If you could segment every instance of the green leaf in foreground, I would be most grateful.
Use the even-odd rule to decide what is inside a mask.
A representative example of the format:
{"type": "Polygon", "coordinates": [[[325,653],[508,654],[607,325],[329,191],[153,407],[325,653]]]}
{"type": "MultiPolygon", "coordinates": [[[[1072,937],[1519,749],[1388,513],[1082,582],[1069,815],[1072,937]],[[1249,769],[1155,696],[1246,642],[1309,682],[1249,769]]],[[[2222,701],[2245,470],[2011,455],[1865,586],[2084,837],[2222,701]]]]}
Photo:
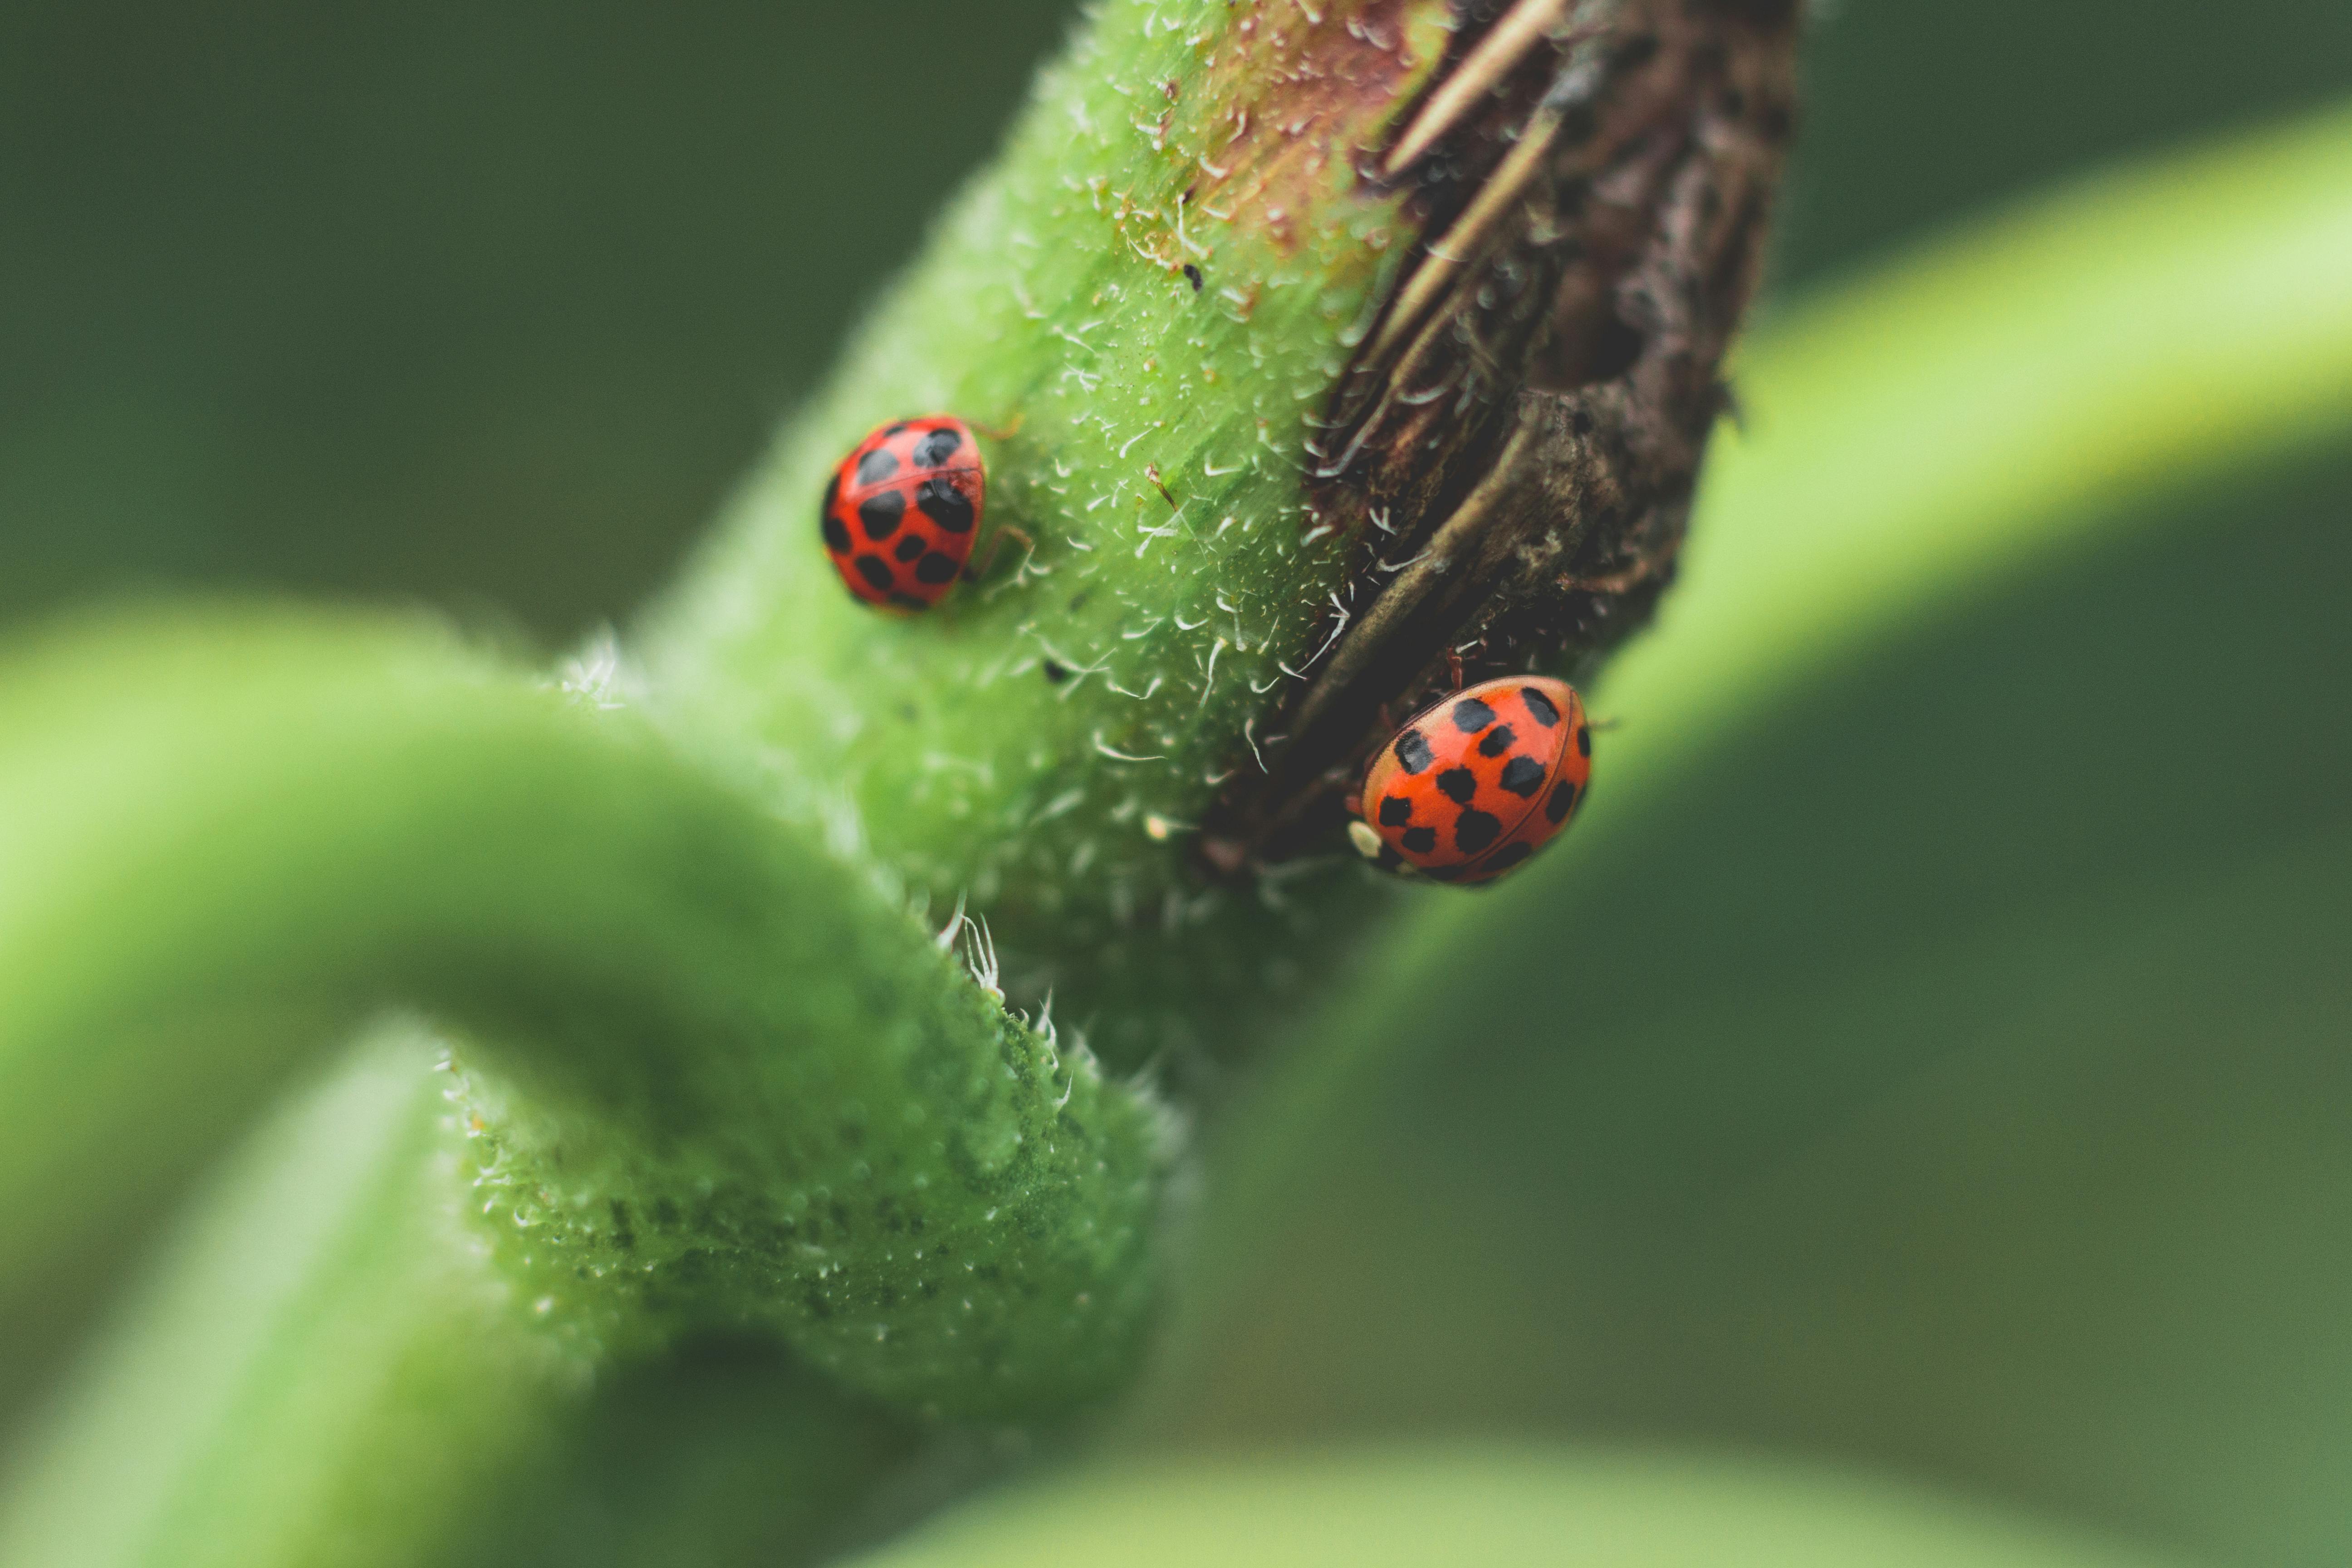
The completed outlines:
{"type": "Polygon", "coordinates": [[[1555,1568],[2158,1568],[2165,1561],[2078,1533],[1885,1483],[1782,1465],[1472,1446],[1453,1449],[1304,1455],[1084,1472],[972,1506],[860,1563],[876,1568],[1029,1568],[1037,1563],[1118,1563],[1124,1568],[1188,1568],[1211,1562],[1236,1568],[1428,1568],[1433,1564],[1544,1564],[1555,1568]]]}

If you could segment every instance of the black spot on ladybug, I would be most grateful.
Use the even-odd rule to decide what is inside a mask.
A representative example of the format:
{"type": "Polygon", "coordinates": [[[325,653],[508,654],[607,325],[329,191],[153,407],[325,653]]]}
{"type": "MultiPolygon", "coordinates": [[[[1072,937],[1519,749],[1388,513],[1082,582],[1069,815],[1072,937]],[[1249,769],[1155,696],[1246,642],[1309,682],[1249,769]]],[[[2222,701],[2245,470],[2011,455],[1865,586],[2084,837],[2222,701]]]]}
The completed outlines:
{"type": "Polygon", "coordinates": [[[919,468],[935,468],[943,463],[963,445],[961,435],[952,428],[936,428],[919,438],[915,445],[911,456],[913,463],[919,468]]]}
{"type": "Polygon", "coordinates": [[[887,538],[898,528],[906,508],[906,497],[898,490],[887,490],[869,497],[859,504],[858,514],[863,528],[869,538],[877,541],[887,538]]]}
{"type": "Polygon", "coordinates": [[[1546,728],[1555,727],[1560,719],[1559,710],[1542,691],[1533,687],[1523,687],[1520,691],[1522,700],[1531,717],[1538,723],[1546,728]]]}
{"type": "Polygon", "coordinates": [[[1437,837],[1435,827],[1424,826],[1409,827],[1401,837],[1402,847],[1407,851],[1415,854],[1427,854],[1434,851],[1437,846],[1437,837]]]}
{"type": "Polygon", "coordinates": [[[1393,744],[1393,752],[1400,763],[1408,773],[1418,774],[1426,770],[1433,761],[1433,752],[1427,741],[1417,729],[1409,728],[1401,734],[1393,744]]]}
{"type": "Polygon", "coordinates": [[[1483,738],[1477,750],[1481,755],[1491,758],[1505,754],[1517,741],[1512,726],[1503,725],[1496,728],[1483,738]]]}
{"type": "Polygon", "coordinates": [[[922,555],[929,547],[918,532],[910,531],[902,537],[893,550],[894,556],[902,563],[912,561],[922,555]]]}
{"type": "Polygon", "coordinates": [[[1522,841],[1505,846],[1478,868],[1480,879],[1487,879],[1499,875],[1526,861],[1534,852],[1534,846],[1522,841]]]}
{"type": "Polygon", "coordinates": [[[1049,682],[1058,684],[1067,679],[1070,672],[1067,668],[1057,661],[1049,658],[1043,661],[1042,669],[1045,678],[1049,682]]]}
{"type": "Polygon", "coordinates": [[[916,502],[919,510],[941,528],[950,532],[969,532],[975,521],[971,503],[960,489],[947,479],[933,477],[925,480],[916,489],[916,502]]]}
{"type": "Polygon", "coordinates": [[[891,423],[882,430],[881,435],[884,439],[894,437],[901,434],[908,428],[908,423],[904,421],[891,423]]]}
{"type": "Polygon", "coordinates": [[[1541,786],[1548,770],[1532,757],[1521,756],[1513,758],[1503,769],[1499,782],[1504,789],[1522,798],[1531,798],[1541,786]]]}
{"type": "Polygon", "coordinates": [[[916,595],[894,590],[889,595],[889,602],[899,608],[915,611],[928,610],[930,606],[930,602],[916,595]]]}
{"type": "Polygon", "coordinates": [[[1195,293],[1201,292],[1204,286],[1204,279],[1201,270],[1195,264],[1186,263],[1181,269],[1195,293]]]}
{"type": "Polygon", "coordinates": [[[887,591],[894,585],[895,578],[889,567],[879,557],[867,554],[856,557],[855,564],[859,573],[872,587],[878,591],[887,591]]]}
{"type": "Polygon", "coordinates": [[[933,552],[923,557],[915,566],[914,574],[919,582],[928,584],[938,584],[953,581],[959,570],[958,563],[943,553],[933,552]]]}
{"type": "Polygon", "coordinates": [[[1475,775],[1468,767],[1457,766],[1440,773],[1434,782],[1439,791],[1459,805],[1467,805],[1475,797],[1478,787],[1475,775]]]}
{"type": "Polygon", "coordinates": [[[898,472],[899,466],[897,458],[886,449],[878,447],[865,456],[859,462],[855,474],[855,481],[861,485],[874,484],[891,478],[898,472]]]}
{"type": "Polygon", "coordinates": [[[1545,809],[1548,819],[1556,825],[1564,821],[1575,805],[1578,793],[1577,786],[1573,781],[1562,780],[1555,787],[1548,800],[1545,809]]]}
{"type": "Polygon", "coordinates": [[[1457,820],[1454,828],[1455,841],[1458,848],[1466,853],[1477,853],[1492,844],[1501,835],[1502,824],[1498,818],[1489,814],[1475,810],[1465,810],[1457,820]]]}
{"type": "Polygon", "coordinates": [[[1412,806],[1410,800],[1402,795],[1389,795],[1381,801],[1379,810],[1379,822],[1385,826],[1402,826],[1410,823],[1412,816],[1412,806]]]}
{"type": "Polygon", "coordinates": [[[836,553],[846,553],[851,548],[851,540],[847,530],[838,518],[828,513],[822,520],[822,533],[828,549],[836,553]]]}
{"type": "Polygon", "coordinates": [[[1495,721],[1496,715],[1492,708],[1477,698],[1465,698],[1454,703],[1452,711],[1453,720],[1457,728],[1466,734],[1477,732],[1495,721]]]}
{"type": "Polygon", "coordinates": [[[1589,727],[1580,726],[1576,735],[1576,745],[1580,755],[1589,758],[1591,753],[1590,732],[1589,727]]]}

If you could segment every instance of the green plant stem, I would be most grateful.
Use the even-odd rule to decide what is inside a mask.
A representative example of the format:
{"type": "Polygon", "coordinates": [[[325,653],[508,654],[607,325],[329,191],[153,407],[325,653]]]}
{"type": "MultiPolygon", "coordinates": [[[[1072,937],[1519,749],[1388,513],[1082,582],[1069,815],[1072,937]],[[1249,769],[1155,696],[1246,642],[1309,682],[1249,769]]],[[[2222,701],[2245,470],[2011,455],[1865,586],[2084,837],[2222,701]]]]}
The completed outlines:
{"type": "Polygon", "coordinates": [[[1338,933],[1279,897],[1203,894],[1188,880],[1184,837],[1286,659],[1303,656],[1349,553],[1301,512],[1295,454],[1409,234],[1349,163],[1425,80],[1444,46],[1443,0],[1356,0],[1256,16],[1131,1],[1105,6],[1051,79],[999,168],[971,194],[741,523],[651,640],[664,732],[542,690],[415,628],[269,615],[83,629],[16,660],[0,716],[0,1295],[38,1297],[79,1258],[108,1254],[356,1016],[414,1004],[463,1039],[457,1088],[473,1187],[498,1266],[576,1355],[598,1364],[708,1327],[781,1333],[812,1362],[899,1405],[962,1417],[1050,1415],[1116,1385],[1132,1362],[1150,1285],[1147,1235],[1170,1127],[1146,1094],[1106,1080],[1085,1046],[1015,1022],[906,915],[900,885],[938,910],[966,894],[1001,912],[1032,1006],[1064,975],[1130,1065],[1165,1046],[1203,1053],[1307,976],[1286,939],[1338,933]],[[1025,525],[1031,543],[937,617],[887,625],[851,606],[824,573],[808,510],[845,435],[912,406],[949,406],[993,429],[992,521],[1025,525]],[[895,882],[854,867],[862,843],[895,882]]]}
{"type": "Polygon", "coordinates": [[[881,302],[827,387],[783,435],[694,567],[642,628],[653,700],[689,744],[756,758],[765,786],[786,810],[842,809],[856,816],[877,858],[943,907],[967,896],[1000,935],[1014,998],[1032,1006],[1049,990],[1115,1064],[1230,1055],[1338,953],[1377,890],[1350,866],[1304,868],[1308,880],[1236,889],[1206,885],[1187,864],[1192,832],[1231,770],[1255,766],[1277,690],[1311,659],[1357,545],[1307,516],[1302,456],[1349,348],[1414,236],[1401,193],[1376,193],[1355,176],[1351,150],[1372,145],[1442,58],[1450,13],[1442,0],[1337,0],[1309,7],[1112,0],[1045,76],[1001,158],[948,212],[925,256],[881,302]],[[976,561],[992,564],[933,612],[880,616],[842,590],[818,542],[817,510],[835,463],[876,425],[942,410],[981,425],[990,486],[976,561]]]}
{"type": "Polygon", "coordinates": [[[1013,1019],[867,878],[679,760],[629,713],[597,711],[408,625],[271,612],[155,618],[61,636],[13,665],[0,733],[0,1280],[33,1292],[67,1255],[146,1212],[246,1122],[340,1023],[389,1002],[413,1003],[470,1031],[481,1194],[510,1275],[585,1345],[620,1351],[710,1322],[779,1331],[844,1378],[903,1403],[970,1414],[1049,1409],[1113,1384],[1132,1357],[1149,1288],[1145,1233],[1165,1135],[1151,1105],[1013,1019]]]}

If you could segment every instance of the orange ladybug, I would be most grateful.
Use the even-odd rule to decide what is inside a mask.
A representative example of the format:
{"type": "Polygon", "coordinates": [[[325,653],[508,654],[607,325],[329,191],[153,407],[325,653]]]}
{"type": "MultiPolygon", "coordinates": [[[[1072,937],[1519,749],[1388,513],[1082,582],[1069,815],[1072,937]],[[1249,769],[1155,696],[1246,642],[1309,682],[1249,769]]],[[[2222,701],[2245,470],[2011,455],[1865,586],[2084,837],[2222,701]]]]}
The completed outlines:
{"type": "Polygon", "coordinates": [[[1440,881],[1475,884],[1494,880],[1525,861],[1562,829],[1583,797],[1591,773],[1591,734],[1580,697],[1568,683],[1546,678],[1514,676],[1478,683],[1431,706],[1406,723],[1372,760],[1358,800],[1359,820],[1349,825],[1350,839],[1361,853],[1388,869],[1416,870],[1440,881]]]}
{"type": "Polygon", "coordinates": [[[868,605],[906,613],[925,610],[939,603],[953,588],[971,553],[984,502],[985,469],[971,426],[958,417],[940,416],[890,424],[874,430],[837,465],[820,507],[821,532],[827,553],[852,595],[868,605]]]}

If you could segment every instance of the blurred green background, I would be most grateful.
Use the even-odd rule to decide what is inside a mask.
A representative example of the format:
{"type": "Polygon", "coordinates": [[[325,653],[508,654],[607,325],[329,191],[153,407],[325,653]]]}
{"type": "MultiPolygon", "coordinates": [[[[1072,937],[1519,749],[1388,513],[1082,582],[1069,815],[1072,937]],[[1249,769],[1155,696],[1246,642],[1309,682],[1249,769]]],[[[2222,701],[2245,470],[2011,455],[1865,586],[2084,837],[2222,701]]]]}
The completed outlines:
{"type": "MultiPolygon", "coordinates": [[[[782,416],[821,374],[845,322],[910,249],[944,194],[988,153],[1032,70],[1072,15],[1062,0],[912,0],[634,6],[596,0],[304,5],[279,1],[11,0],[0,26],[0,622],[130,584],[249,584],[432,601],[554,641],[626,613],[667,572],[782,416]]],[[[1787,290],[2064,171],[2352,91],[2352,10],[2336,0],[2251,0],[2222,14],[2189,1],[1999,0],[1969,8],[1839,0],[1812,31],[1809,110],[1775,279],[1787,290]]]]}

